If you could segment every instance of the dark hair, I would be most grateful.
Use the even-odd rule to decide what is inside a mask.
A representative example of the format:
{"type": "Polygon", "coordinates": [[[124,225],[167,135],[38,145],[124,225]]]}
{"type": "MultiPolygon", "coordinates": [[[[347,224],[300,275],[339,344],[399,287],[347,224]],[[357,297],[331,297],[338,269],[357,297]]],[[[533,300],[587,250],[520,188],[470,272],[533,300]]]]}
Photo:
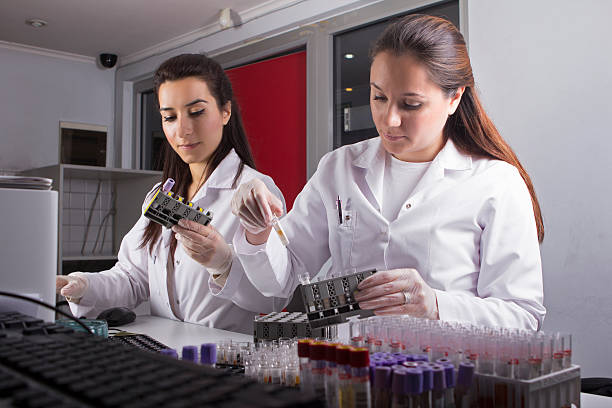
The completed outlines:
{"type": "Polygon", "coordinates": [[[371,60],[382,51],[398,55],[410,54],[419,60],[427,69],[430,79],[435,83],[450,97],[454,96],[458,88],[466,87],[455,113],[447,119],[444,129],[444,137],[452,139],[459,149],[468,154],[502,160],[516,167],[530,192],[539,242],[544,240],[544,227],[540,208],[531,179],[511,148],[502,137],[485,111],[474,88],[474,80],[470,61],[463,36],[452,23],[442,18],[418,14],[404,17],[388,26],[375,43],[370,52],[371,60]]]}
{"type": "MultiPolygon", "coordinates": [[[[154,74],[154,82],[155,92],[157,99],[160,86],[164,83],[190,77],[195,77],[205,81],[220,110],[227,102],[231,102],[231,114],[229,122],[224,126],[221,140],[211,157],[205,171],[210,175],[233,148],[240,158],[241,162],[234,177],[233,186],[235,186],[245,164],[255,169],[255,166],[241,117],[239,107],[234,98],[231,82],[220,65],[215,61],[201,54],[182,54],[169,59],[162,63],[154,74]]],[[[165,139],[164,141],[161,156],[163,160],[163,172],[162,181],[172,177],[176,182],[174,189],[175,193],[185,197],[192,179],[188,164],[183,161],[165,139]]],[[[161,233],[161,226],[156,223],[150,222],[145,229],[140,247],[149,246],[150,252],[161,233]]],[[[171,254],[173,254],[177,244],[173,237],[171,244],[171,254]]]]}

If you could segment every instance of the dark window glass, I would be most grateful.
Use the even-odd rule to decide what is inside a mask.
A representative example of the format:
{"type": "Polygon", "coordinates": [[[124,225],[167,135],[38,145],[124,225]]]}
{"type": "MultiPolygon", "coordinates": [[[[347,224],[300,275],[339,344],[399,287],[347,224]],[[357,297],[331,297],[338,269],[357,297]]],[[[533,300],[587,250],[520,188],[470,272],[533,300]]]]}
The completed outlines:
{"type": "Polygon", "coordinates": [[[150,90],[142,93],[141,98],[142,115],[141,122],[141,168],[148,170],[162,170],[163,165],[161,161],[161,149],[164,142],[165,138],[162,128],[161,117],[159,113],[154,91],[150,90]]]}

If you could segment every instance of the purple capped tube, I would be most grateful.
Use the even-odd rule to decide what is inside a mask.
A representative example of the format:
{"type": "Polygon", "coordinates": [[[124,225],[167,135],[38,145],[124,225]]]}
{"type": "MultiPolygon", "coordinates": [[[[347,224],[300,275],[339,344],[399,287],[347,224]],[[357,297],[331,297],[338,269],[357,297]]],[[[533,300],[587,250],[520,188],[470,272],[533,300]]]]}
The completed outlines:
{"type": "Polygon", "coordinates": [[[203,343],[200,348],[200,362],[202,365],[206,365],[214,367],[216,363],[216,343],[203,343]]]}
{"type": "Polygon", "coordinates": [[[166,193],[167,192],[169,192],[172,188],[174,186],[175,182],[172,178],[168,178],[164,183],[162,187],[162,191],[166,193]]]}
{"type": "Polygon", "coordinates": [[[197,346],[184,346],[182,350],[182,360],[188,361],[196,363],[198,362],[198,350],[197,346]]]}
{"type": "Polygon", "coordinates": [[[445,392],[446,388],[445,373],[444,368],[440,365],[436,365],[431,367],[432,368],[433,376],[432,404],[432,408],[445,408],[445,392]]]}
{"type": "Polygon", "coordinates": [[[391,399],[391,395],[390,390],[392,371],[390,367],[382,366],[378,366],[374,368],[373,395],[373,407],[389,408],[391,399]]]}

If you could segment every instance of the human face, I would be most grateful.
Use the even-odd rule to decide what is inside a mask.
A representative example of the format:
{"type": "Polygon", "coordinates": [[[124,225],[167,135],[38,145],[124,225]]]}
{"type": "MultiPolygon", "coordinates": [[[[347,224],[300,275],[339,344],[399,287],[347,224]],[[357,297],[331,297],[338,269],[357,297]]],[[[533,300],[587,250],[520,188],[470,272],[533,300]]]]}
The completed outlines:
{"type": "Polygon", "coordinates": [[[426,68],[410,54],[397,56],[387,52],[380,52],[373,60],[370,73],[370,105],[373,119],[385,150],[400,160],[411,162],[425,162],[433,160],[444,144],[443,129],[449,115],[454,114],[464,89],[459,89],[453,97],[449,97],[434,83],[430,80],[426,68]]]}
{"type": "Polygon", "coordinates": [[[192,166],[208,162],[212,154],[218,146],[222,138],[223,126],[228,122],[231,115],[231,105],[229,101],[225,106],[220,108],[204,80],[196,77],[188,77],[178,80],[165,82],[159,87],[158,96],[163,131],[169,143],[184,162],[192,166]]]}

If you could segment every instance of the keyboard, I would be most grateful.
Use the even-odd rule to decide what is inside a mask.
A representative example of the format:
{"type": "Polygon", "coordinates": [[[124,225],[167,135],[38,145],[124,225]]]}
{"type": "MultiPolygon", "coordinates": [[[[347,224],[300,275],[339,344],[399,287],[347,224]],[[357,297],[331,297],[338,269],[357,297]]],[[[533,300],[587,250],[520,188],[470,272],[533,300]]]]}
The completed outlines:
{"type": "Polygon", "coordinates": [[[16,313],[0,313],[0,407],[10,406],[35,408],[72,407],[217,407],[221,408],[262,407],[324,407],[324,402],[314,395],[301,392],[296,389],[260,384],[243,376],[232,374],[231,370],[216,369],[170,358],[163,355],[142,350],[134,346],[81,332],[16,313]]]}

